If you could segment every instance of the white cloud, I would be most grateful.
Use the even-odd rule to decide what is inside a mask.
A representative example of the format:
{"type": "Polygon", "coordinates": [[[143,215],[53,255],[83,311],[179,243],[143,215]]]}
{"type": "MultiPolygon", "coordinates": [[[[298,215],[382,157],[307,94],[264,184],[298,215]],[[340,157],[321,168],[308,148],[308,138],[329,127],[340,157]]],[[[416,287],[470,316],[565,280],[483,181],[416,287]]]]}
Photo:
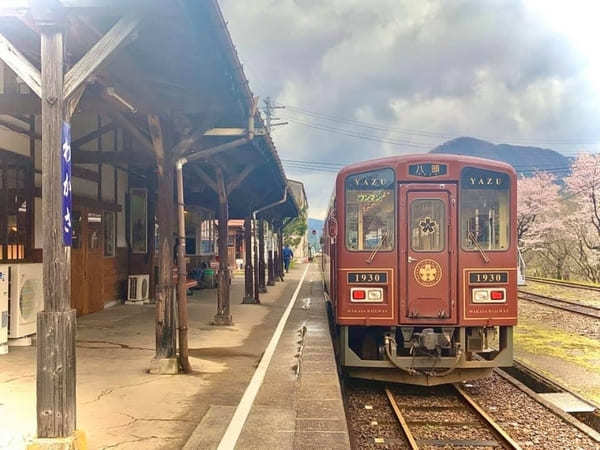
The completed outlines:
{"type": "MultiPolygon", "coordinates": [[[[249,2],[222,0],[221,5],[252,87],[260,97],[270,96],[289,108],[278,113],[291,123],[274,131],[274,139],[282,159],[338,162],[363,160],[387,155],[426,151],[449,138],[466,135],[492,138],[496,142],[532,143],[568,138],[574,140],[598,136],[597,125],[600,114],[600,93],[596,70],[600,65],[586,53],[597,44],[598,39],[585,39],[586,34],[600,38],[594,15],[583,3],[579,7],[557,0],[547,9],[547,0],[520,1],[516,0],[458,0],[450,2],[439,0],[379,0],[375,2],[360,0],[256,0],[249,2]],[[565,18],[578,25],[565,26],[565,18]],[[365,127],[353,120],[374,124],[365,127]]],[[[333,184],[334,174],[294,169],[288,166],[286,170],[294,177],[304,181],[314,218],[323,216],[333,184]]],[[[568,153],[582,147],[575,142],[566,145],[541,145],[568,153]]],[[[600,150],[597,145],[586,148],[600,150]]]]}

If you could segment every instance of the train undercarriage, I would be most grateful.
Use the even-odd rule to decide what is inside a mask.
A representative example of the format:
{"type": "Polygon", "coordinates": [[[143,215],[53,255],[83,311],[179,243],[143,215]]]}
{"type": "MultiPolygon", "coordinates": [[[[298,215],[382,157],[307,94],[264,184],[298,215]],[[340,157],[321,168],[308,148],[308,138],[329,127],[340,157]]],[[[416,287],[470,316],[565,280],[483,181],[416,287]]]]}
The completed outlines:
{"type": "Polygon", "coordinates": [[[490,375],[493,368],[511,366],[513,358],[513,330],[511,326],[489,327],[421,327],[407,326],[385,327],[338,326],[335,333],[336,349],[343,372],[352,377],[421,385],[436,385],[480,378],[490,375]]]}

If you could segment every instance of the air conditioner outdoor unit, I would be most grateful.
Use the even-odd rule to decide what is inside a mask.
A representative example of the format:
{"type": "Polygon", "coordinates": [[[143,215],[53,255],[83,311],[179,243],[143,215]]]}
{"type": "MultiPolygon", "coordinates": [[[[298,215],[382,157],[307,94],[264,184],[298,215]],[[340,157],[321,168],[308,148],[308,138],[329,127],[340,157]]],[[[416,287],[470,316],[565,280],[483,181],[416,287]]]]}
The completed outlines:
{"type": "Polygon", "coordinates": [[[30,339],[24,340],[20,340],[36,333],[37,313],[43,309],[43,271],[42,264],[17,264],[10,266],[10,285],[9,308],[9,339],[17,339],[22,341],[11,341],[10,345],[30,345],[30,339]]]}
{"type": "Polygon", "coordinates": [[[8,309],[9,273],[9,266],[5,265],[0,265],[0,355],[8,353],[8,316],[9,318],[8,309]]]}
{"type": "Polygon", "coordinates": [[[130,275],[128,281],[128,302],[132,302],[136,303],[141,302],[147,302],[149,295],[149,276],[147,273],[142,275],[130,275]]]}

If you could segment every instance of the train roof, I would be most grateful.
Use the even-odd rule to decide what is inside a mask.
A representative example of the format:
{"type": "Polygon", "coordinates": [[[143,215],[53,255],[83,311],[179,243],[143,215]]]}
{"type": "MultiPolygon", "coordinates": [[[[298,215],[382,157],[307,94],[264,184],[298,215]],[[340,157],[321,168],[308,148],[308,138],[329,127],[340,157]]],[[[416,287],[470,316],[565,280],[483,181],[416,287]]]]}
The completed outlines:
{"type": "Polygon", "coordinates": [[[513,166],[504,162],[488,159],[476,157],[452,154],[422,153],[420,154],[413,154],[394,156],[363,161],[345,166],[339,171],[338,176],[341,176],[363,170],[387,167],[396,167],[411,163],[455,163],[506,171],[516,176],[516,172],[513,166]]]}

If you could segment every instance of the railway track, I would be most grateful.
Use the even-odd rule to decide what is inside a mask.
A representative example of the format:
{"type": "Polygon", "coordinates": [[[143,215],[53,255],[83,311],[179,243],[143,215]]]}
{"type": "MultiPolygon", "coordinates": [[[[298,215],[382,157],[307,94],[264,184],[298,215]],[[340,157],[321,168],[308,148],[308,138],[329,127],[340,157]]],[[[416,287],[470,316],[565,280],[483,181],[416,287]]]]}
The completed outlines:
{"type": "Polygon", "coordinates": [[[581,283],[558,280],[549,279],[536,277],[526,277],[526,280],[532,281],[545,284],[556,285],[566,287],[591,291],[596,291],[600,292],[600,286],[594,286],[588,285],[581,283]]]}
{"type": "Polygon", "coordinates": [[[575,302],[537,294],[519,289],[518,292],[518,298],[521,299],[531,301],[536,303],[571,312],[587,316],[589,317],[600,318],[600,308],[595,306],[585,305],[575,302]]]}
{"type": "Polygon", "coordinates": [[[388,388],[384,388],[386,395],[411,449],[415,450],[424,447],[473,447],[521,449],[518,443],[510,437],[506,431],[457,384],[439,390],[443,393],[434,397],[428,397],[427,402],[415,402],[414,396],[394,393],[388,388]],[[403,401],[398,404],[398,397],[403,401]]]}

